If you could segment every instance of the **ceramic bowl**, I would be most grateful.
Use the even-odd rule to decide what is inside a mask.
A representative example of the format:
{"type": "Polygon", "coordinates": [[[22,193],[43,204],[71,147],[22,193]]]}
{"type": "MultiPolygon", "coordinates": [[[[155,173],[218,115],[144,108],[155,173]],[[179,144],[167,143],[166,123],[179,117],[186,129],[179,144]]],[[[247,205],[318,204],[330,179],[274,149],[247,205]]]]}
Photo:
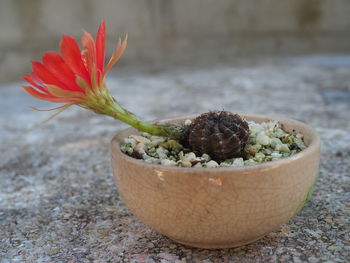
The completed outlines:
{"type": "MultiPolygon", "coordinates": [[[[141,160],[135,159],[121,152],[120,144],[128,135],[140,133],[131,128],[118,132],[111,142],[111,158],[114,176],[120,193],[124,201],[133,214],[154,230],[180,243],[194,247],[207,248],[224,248],[241,246],[252,242],[277,229],[286,222],[302,208],[312,191],[312,187],[318,174],[320,151],[320,138],[316,131],[309,126],[301,122],[279,117],[271,116],[239,114],[249,120],[260,122],[275,120],[281,122],[285,130],[290,131],[294,130],[303,133],[305,142],[308,146],[305,150],[290,157],[253,166],[225,168],[185,168],[148,164],[141,160]]],[[[164,120],[164,122],[180,123],[197,116],[193,115],[164,120]]]]}

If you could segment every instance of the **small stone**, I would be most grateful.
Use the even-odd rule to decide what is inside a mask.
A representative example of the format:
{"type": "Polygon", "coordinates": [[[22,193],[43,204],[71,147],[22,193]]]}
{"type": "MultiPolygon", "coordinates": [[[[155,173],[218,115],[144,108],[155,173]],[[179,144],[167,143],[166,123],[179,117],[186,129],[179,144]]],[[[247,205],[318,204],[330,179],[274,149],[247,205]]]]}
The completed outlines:
{"type": "Polygon", "coordinates": [[[192,163],[190,161],[184,160],[181,162],[181,166],[184,167],[191,167],[192,165],[192,163]]]}
{"type": "Polygon", "coordinates": [[[309,263],[318,263],[320,260],[315,257],[309,257],[308,260],[309,263]]]}
{"type": "Polygon", "coordinates": [[[152,164],[158,164],[162,161],[156,158],[147,156],[149,157],[145,158],[144,157],[145,162],[152,164]]]}
{"type": "Polygon", "coordinates": [[[252,144],[247,144],[244,150],[245,152],[246,153],[252,156],[256,156],[254,155],[261,149],[261,145],[260,144],[250,145],[252,144]]]}
{"type": "Polygon", "coordinates": [[[160,146],[160,148],[159,146],[156,150],[156,154],[157,153],[159,158],[162,159],[168,158],[167,157],[168,150],[167,150],[164,148],[160,146]]]}
{"type": "Polygon", "coordinates": [[[262,162],[265,157],[265,154],[261,153],[263,152],[259,152],[257,153],[256,153],[254,157],[256,161],[257,160],[258,162],[262,162]]]}
{"type": "Polygon", "coordinates": [[[287,144],[280,144],[278,145],[277,145],[275,149],[278,151],[285,153],[291,152],[290,151],[290,150],[287,144]]]}
{"type": "Polygon", "coordinates": [[[240,166],[244,166],[244,162],[243,158],[235,158],[232,164],[232,166],[238,166],[236,167],[240,166]]]}
{"type": "Polygon", "coordinates": [[[162,165],[169,166],[176,166],[176,162],[172,160],[166,159],[162,159],[161,162],[162,165]]]}
{"type": "Polygon", "coordinates": [[[97,229],[97,232],[100,234],[105,236],[109,234],[110,230],[105,228],[101,228],[97,229]]]}
{"type": "Polygon", "coordinates": [[[196,156],[195,153],[191,152],[188,153],[184,155],[182,160],[187,161],[191,161],[189,162],[196,160],[196,156]]]}
{"type": "Polygon", "coordinates": [[[185,125],[189,125],[193,122],[192,121],[188,119],[187,120],[186,119],[184,123],[185,125]]]}
{"type": "Polygon", "coordinates": [[[150,138],[152,136],[150,134],[146,132],[142,132],[142,134],[141,135],[146,138],[150,138]]]}
{"type": "Polygon", "coordinates": [[[181,251],[187,254],[192,254],[192,250],[190,249],[184,248],[180,249],[183,250],[181,251]]]}
{"type": "Polygon", "coordinates": [[[290,232],[289,231],[289,228],[287,227],[282,227],[281,230],[281,232],[286,233],[290,232]]]}
{"type": "Polygon", "coordinates": [[[281,154],[277,152],[274,152],[270,155],[275,158],[279,158],[282,157],[282,154],[281,154]]]}
{"type": "Polygon", "coordinates": [[[262,131],[263,131],[263,130],[262,126],[257,123],[252,122],[248,122],[249,128],[251,132],[251,133],[256,134],[262,131]]]}
{"type": "Polygon", "coordinates": [[[200,162],[196,164],[192,167],[199,168],[203,167],[203,166],[200,162]]]}
{"type": "Polygon", "coordinates": [[[60,252],[58,248],[56,248],[51,250],[47,253],[51,256],[54,255],[60,252]]]}
{"type": "Polygon", "coordinates": [[[220,167],[228,167],[232,166],[233,160],[234,159],[228,159],[220,163],[220,167]]]}
{"type": "Polygon", "coordinates": [[[326,248],[330,251],[336,251],[340,250],[340,247],[333,245],[326,248]]]}
{"type": "Polygon", "coordinates": [[[207,162],[211,160],[211,158],[208,154],[204,154],[200,157],[206,162],[207,162]]]}
{"type": "Polygon", "coordinates": [[[169,140],[165,143],[162,143],[161,145],[169,150],[171,150],[179,152],[183,149],[183,147],[178,141],[174,140],[169,140]]]}
{"type": "Polygon", "coordinates": [[[245,160],[244,163],[246,165],[255,165],[256,163],[257,162],[252,159],[247,159],[249,160],[245,160]]]}
{"type": "Polygon", "coordinates": [[[162,142],[165,142],[165,138],[160,136],[151,136],[150,139],[153,144],[158,144],[162,142]]]}
{"type": "Polygon", "coordinates": [[[275,147],[282,144],[281,140],[278,138],[272,138],[271,141],[271,146],[275,147]]]}
{"type": "Polygon", "coordinates": [[[265,145],[269,145],[270,141],[270,138],[263,132],[259,132],[256,138],[257,145],[258,144],[265,145]]]}
{"type": "Polygon", "coordinates": [[[324,221],[328,223],[332,223],[333,221],[333,219],[331,218],[325,218],[324,221]]]}
{"type": "Polygon", "coordinates": [[[151,141],[147,138],[146,138],[143,136],[133,135],[128,136],[133,139],[138,143],[150,143],[151,141]]]}
{"type": "Polygon", "coordinates": [[[134,148],[134,150],[140,153],[145,153],[145,152],[147,148],[144,143],[138,143],[134,148]]]}
{"type": "Polygon", "coordinates": [[[147,243],[147,248],[154,248],[155,246],[152,242],[148,242],[150,243],[147,243]]]}
{"type": "Polygon", "coordinates": [[[132,157],[138,159],[143,159],[146,163],[186,167],[203,167],[208,168],[225,167],[248,166],[270,161],[275,161],[291,156],[300,151],[305,147],[303,140],[303,134],[293,132],[287,133],[281,129],[281,124],[276,121],[265,122],[261,123],[256,123],[252,121],[247,121],[251,128],[249,140],[244,150],[244,158],[233,158],[224,160],[220,162],[211,161],[211,157],[207,154],[203,154],[200,158],[195,154],[175,140],[160,136],[152,136],[148,134],[136,135],[129,136],[121,146],[121,150],[132,157]]]}
{"type": "Polygon", "coordinates": [[[130,138],[125,138],[124,141],[127,145],[128,143],[133,149],[136,145],[136,141],[134,139],[130,138]]]}
{"type": "Polygon", "coordinates": [[[171,249],[176,249],[177,247],[177,245],[175,244],[170,244],[169,247],[171,249]]]}
{"type": "Polygon", "coordinates": [[[208,168],[215,168],[219,167],[219,165],[216,161],[212,160],[202,165],[208,168]]]}

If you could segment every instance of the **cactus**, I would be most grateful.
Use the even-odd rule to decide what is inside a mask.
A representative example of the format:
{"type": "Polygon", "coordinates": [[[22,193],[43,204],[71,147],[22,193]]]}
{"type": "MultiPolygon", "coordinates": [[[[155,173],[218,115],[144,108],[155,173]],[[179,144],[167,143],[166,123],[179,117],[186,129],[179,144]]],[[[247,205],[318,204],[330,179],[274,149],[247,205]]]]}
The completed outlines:
{"type": "Polygon", "coordinates": [[[214,160],[223,160],[235,157],[241,157],[244,148],[249,138],[249,130],[248,123],[238,115],[225,111],[214,111],[212,112],[204,113],[194,119],[188,129],[188,143],[192,150],[202,154],[205,153],[209,154],[214,160]]]}
{"type": "Polygon", "coordinates": [[[107,88],[106,81],[107,74],[113,65],[120,59],[127,45],[127,38],[119,42],[109,62],[105,65],[105,41],[106,35],[105,22],[102,21],[97,33],[96,41],[89,33],[85,32],[82,38],[83,50],[79,49],[77,42],[70,36],[63,36],[60,45],[61,54],[54,52],[46,52],[43,56],[43,62],[32,61],[33,72],[22,78],[30,85],[23,85],[24,90],[36,98],[56,103],[64,103],[64,105],[48,110],[59,110],[52,117],[74,105],[93,111],[98,114],[108,115],[125,123],[141,131],[155,135],[168,137],[179,140],[190,146],[193,150],[203,154],[210,154],[213,159],[220,160],[240,156],[248,138],[248,124],[237,115],[225,111],[205,113],[196,118],[191,125],[165,124],[156,124],[147,122],[140,119],[135,115],[122,107],[116,99],[112,96],[107,88]]]}

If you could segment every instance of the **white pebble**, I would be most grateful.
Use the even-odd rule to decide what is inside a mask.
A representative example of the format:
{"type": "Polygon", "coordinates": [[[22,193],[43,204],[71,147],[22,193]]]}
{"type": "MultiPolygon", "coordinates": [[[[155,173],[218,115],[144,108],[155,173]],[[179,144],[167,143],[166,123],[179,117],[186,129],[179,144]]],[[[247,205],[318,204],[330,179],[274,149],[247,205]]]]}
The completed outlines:
{"type": "Polygon", "coordinates": [[[151,136],[150,139],[153,145],[154,144],[158,144],[165,141],[165,138],[164,137],[156,136],[151,136]]]}
{"type": "Polygon", "coordinates": [[[229,160],[226,160],[220,163],[220,167],[228,167],[232,166],[232,164],[233,160],[231,159],[227,159],[229,160]]]}
{"type": "Polygon", "coordinates": [[[256,138],[257,145],[258,144],[265,145],[269,145],[271,140],[270,139],[264,132],[259,132],[259,133],[256,138]]]}
{"type": "Polygon", "coordinates": [[[272,131],[278,127],[278,121],[270,121],[272,122],[267,122],[267,127],[269,131],[272,131]]]}
{"type": "Polygon", "coordinates": [[[281,144],[277,145],[275,149],[278,151],[286,153],[290,152],[290,150],[287,144],[281,144]]]}
{"type": "Polygon", "coordinates": [[[244,166],[244,162],[243,158],[235,158],[232,164],[232,166],[244,166]]]}
{"type": "Polygon", "coordinates": [[[281,145],[282,143],[280,139],[278,138],[272,138],[271,141],[271,146],[276,147],[277,145],[281,145]]]}
{"type": "Polygon", "coordinates": [[[195,161],[196,159],[196,155],[192,152],[188,152],[190,153],[187,153],[183,156],[182,160],[187,161],[195,161]]]}
{"type": "Polygon", "coordinates": [[[186,122],[183,124],[187,125],[189,125],[193,122],[192,121],[188,119],[184,121],[186,122]]]}
{"type": "Polygon", "coordinates": [[[126,144],[130,144],[133,149],[136,145],[136,141],[134,139],[130,138],[125,138],[124,141],[126,144]]]}
{"type": "Polygon", "coordinates": [[[201,157],[203,160],[207,162],[211,160],[211,159],[209,155],[204,153],[201,157]]]}
{"type": "Polygon", "coordinates": [[[146,132],[142,132],[142,134],[141,135],[146,138],[150,138],[152,136],[150,134],[146,132]]]}
{"type": "Polygon", "coordinates": [[[184,167],[191,167],[192,166],[191,162],[187,160],[184,160],[181,162],[181,166],[184,167]]]}
{"type": "Polygon", "coordinates": [[[261,125],[257,123],[251,122],[249,122],[249,129],[252,134],[255,134],[260,132],[264,130],[263,129],[261,125]]]}
{"type": "Polygon", "coordinates": [[[252,165],[257,164],[255,163],[257,162],[252,159],[247,159],[249,160],[245,160],[244,163],[246,165],[252,165]]]}
{"type": "Polygon", "coordinates": [[[200,162],[196,164],[192,167],[199,168],[203,167],[201,163],[200,162]]]}
{"type": "Polygon", "coordinates": [[[157,153],[159,158],[162,159],[166,159],[167,157],[168,150],[167,150],[164,148],[160,146],[160,148],[159,146],[156,150],[156,154],[157,153]]]}
{"type": "Polygon", "coordinates": [[[282,154],[281,154],[277,152],[274,152],[270,155],[275,158],[279,158],[282,157],[282,154]]]}
{"type": "Polygon", "coordinates": [[[167,159],[162,159],[161,162],[162,165],[169,166],[176,166],[177,163],[175,161],[167,159]]]}
{"type": "Polygon", "coordinates": [[[160,160],[156,158],[152,157],[148,157],[150,158],[144,159],[146,163],[155,164],[159,164],[160,162],[160,160]]]}
{"type": "Polygon", "coordinates": [[[179,160],[182,160],[184,156],[183,150],[182,152],[181,150],[178,154],[179,160]]]}
{"type": "Polygon", "coordinates": [[[140,153],[146,153],[144,152],[148,149],[147,148],[144,143],[141,143],[141,142],[137,144],[134,148],[134,150],[140,153]]]}
{"type": "Polygon", "coordinates": [[[212,160],[204,164],[205,167],[210,168],[214,168],[219,167],[219,165],[216,161],[212,160]]]}
{"type": "Polygon", "coordinates": [[[261,153],[262,152],[258,152],[255,156],[254,158],[259,162],[262,162],[264,157],[265,157],[265,154],[261,153]]]}
{"type": "MultiPolygon", "coordinates": [[[[290,134],[284,131],[279,123],[275,121],[256,123],[252,121],[248,121],[250,132],[249,140],[244,150],[247,161],[242,158],[234,158],[225,160],[219,163],[211,159],[208,154],[204,154],[200,157],[193,152],[183,153],[181,145],[179,146],[178,142],[161,136],[156,136],[146,133],[139,135],[131,135],[125,139],[121,146],[121,150],[130,156],[135,151],[141,154],[146,163],[161,164],[165,166],[200,167],[207,167],[209,168],[251,165],[273,160],[278,160],[292,155],[299,151],[299,149],[290,150],[290,143],[295,143],[301,150],[306,148],[303,139],[303,135],[294,133],[290,134]]],[[[191,120],[186,120],[185,125],[191,125],[191,120]]]]}
{"type": "Polygon", "coordinates": [[[150,141],[149,139],[142,136],[134,135],[130,135],[130,138],[134,139],[136,142],[141,143],[141,142],[144,143],[149,143],[150,141]]]}

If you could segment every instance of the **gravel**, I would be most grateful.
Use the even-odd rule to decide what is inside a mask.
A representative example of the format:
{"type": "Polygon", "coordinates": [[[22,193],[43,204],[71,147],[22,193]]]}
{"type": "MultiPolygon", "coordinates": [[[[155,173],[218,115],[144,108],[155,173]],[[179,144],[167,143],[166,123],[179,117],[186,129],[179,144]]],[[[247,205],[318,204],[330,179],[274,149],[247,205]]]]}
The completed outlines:
{"type": "Polygon", "coordinates": [[[16,83],[0,88],[0,101],[1,109],[0,128],[0,262],[208,262],[350,262],[350,233],[349,229],[350,207],[350,161],[350,104],[341,100],[334,101],[327,100],[325,90],[336,89],[350,91],[350,68],[343,66],[334,68],[325,66],[263,62],[250,63],[238,67],[225,65],[211,69],[201,68],[191,68],[146,74],[123,75],[108,79],[108,84],[118,100],[128,109],[147,119],[162,118],[182,114],[199,113],[223,108],[228,111],[279,115],[307,122],[318,130],[322,139],[322,150],[320,171],[314,192],[304,208],[289,222],[255,243],[239,248],[216,250],[195,249],[177,244],[151,230],[132,215],[121,200],[111,174],[108,146],[113,134],[125,126],[107,117],[96,115],[77,108],[70,109],[46,124],[40,124],[51,114],[47,112],[34,112],[24,107],[28,105],[46,108],[47,104],[31,99],[22,92],[16,83]]]}
{"type": "MultiPolygon", "coordinates": [[[[197,168],[212,168],[227,167],[250,166],[265,162],[273,161],[292,156],[306,148],[303,139],[305,135],[295,132],[290,133],[283,130],[282,124],[276,121],[257,123],[253,121],[247,121],[249,126],[249,138],[241,157],[227,159],[222,161],[215,161],[206,153],[201,154],[193,152],[190,149],[186,148],[177,141],[172,139],[159,136],[152,136],[146,132],[139,135],[130,135],[121,145],[121,151],[128,155],[152,164],[159,164],[167,166],[192,167],[197,168]]],[[[185,123],[189,123],[190,124],[192,120],[186,120],[185,123]]]]}

